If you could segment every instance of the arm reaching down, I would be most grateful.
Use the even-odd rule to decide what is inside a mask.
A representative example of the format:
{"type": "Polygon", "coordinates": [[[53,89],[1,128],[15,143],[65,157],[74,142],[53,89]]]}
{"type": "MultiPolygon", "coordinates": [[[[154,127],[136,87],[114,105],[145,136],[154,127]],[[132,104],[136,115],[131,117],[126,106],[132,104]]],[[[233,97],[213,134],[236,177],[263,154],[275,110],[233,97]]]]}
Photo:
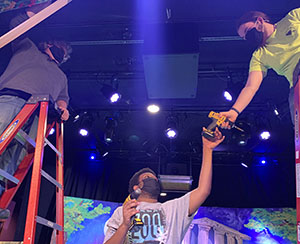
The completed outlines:
{"type": "MultiPolygon", "coordinates": [[[[236,110],[230,110],[226,112],[221,112],[220,115],[223,115],[227,117],[230,121],[235,122],[239,114],[240,113],[246,108],[253,98],[260,86],[262,82],[264,75],[265,74],[261,71],[251,71],[249,74],[247,82],[245,86],[240,93],[234,105],[232,107],[236,110]],[[237,110],[238,112],[234,111],[237,110]]],[[[230,128],[229,123],[227,122],[221,125],[223,126],[221,127],[230,128]]]]}

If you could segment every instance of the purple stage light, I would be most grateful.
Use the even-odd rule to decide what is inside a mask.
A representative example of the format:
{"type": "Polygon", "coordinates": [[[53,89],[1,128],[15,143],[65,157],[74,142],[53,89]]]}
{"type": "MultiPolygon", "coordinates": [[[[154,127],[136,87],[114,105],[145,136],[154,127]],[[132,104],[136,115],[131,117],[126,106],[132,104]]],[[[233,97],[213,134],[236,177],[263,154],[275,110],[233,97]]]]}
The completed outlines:
{"type": "Polygon", "coordinates": [[[268,140],[269,139],[271,135],[269,131],[264,131],[260,134],[260,138],[263,140],[268,140]]]}
{"type": "Polygon", "coordinates": [[[228,91],[224,91],[223,96],[224,94],[225,99],[228,101],[232,101],[232,96],[228,91]]]}
{"type": "Polygon", "coordinates": [[[79,132],[80,135],[83,136],[87,136],[88,135],[88,131],[85,129],[80,129],[79,132]]]}
{"type": "Polygon", "coordinates": [[[91,154],[90,157],[91,160],[95,160],[96,157],[95,154],[91,154]]]}
{"type": "Polygon", "coordinates": [[[177,137],[177,131],[171,128],[168,128],[166,131],[166,136],[171,139],[173,139],[177,137]]]}
{"type": "Polygon", "coordinates": [[[119,101],[121,97],[122,96],[118,93],[115,93],[111,95],[110,100],[111,103],[115,103],[119,101]]]}

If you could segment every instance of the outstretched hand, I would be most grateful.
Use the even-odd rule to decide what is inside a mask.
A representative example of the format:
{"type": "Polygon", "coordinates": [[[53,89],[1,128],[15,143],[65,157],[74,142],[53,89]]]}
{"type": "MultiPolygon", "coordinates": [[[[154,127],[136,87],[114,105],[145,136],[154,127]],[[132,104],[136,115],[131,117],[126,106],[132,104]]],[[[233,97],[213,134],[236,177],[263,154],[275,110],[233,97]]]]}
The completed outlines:
{"type": "MultiPolygon", "coordinates": [[[[220,144],[225,138],[219,130],[217,127],[214,133],[214,138],[213,138],[209,140],[204,137],[202,137],[203,144],[203,148],[204,147],[208,148],[212,150],[220,144]]],[[[203,129],[204,131],[204,128],[203,129]]]]}

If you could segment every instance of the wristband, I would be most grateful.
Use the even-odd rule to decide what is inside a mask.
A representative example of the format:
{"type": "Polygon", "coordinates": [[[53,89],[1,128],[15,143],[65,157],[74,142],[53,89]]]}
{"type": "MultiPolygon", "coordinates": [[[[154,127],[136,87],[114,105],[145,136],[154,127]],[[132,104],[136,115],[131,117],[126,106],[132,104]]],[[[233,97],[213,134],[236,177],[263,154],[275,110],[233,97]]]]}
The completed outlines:
{"type": "Polygon", "coordinates": [[[229,109],[235,111],[239,116],[240,114],[240,113],[236,108],[232,107],[229,109]]]}

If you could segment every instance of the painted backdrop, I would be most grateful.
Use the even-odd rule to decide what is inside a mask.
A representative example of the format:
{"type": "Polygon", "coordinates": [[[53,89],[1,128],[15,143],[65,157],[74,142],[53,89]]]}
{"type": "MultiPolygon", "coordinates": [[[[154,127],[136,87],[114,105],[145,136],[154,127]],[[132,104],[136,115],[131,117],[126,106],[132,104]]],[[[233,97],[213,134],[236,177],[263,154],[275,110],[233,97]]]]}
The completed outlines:
{"type": "MultiPolygon", "coordinates": [[[[259,208],[251,209],[240,209],[201,207],[195,217],[195,219],[206,217],[236,230],[251,237],[251,241],[244,241],[244,243],[259,244],[296,244],[296,210],[291,208],[271,209],[263,209],[259,208]]],[[[105,223],[110,217],[116,208],[122,204],[117,203],[70,197],[65,197],[65,229],[68,239],[66,244],[94,244],[103,243],[105,223]]],[[[197,243],[192,237],[191,243],[197,243]]]]}
{"type": "Polygon", "coordinates": [[[47,0],[1,0],[0,3],[0,13],[3,12],[5,12],[11,10],[27,7],[42,3],[49,1],[47,0]]]}

